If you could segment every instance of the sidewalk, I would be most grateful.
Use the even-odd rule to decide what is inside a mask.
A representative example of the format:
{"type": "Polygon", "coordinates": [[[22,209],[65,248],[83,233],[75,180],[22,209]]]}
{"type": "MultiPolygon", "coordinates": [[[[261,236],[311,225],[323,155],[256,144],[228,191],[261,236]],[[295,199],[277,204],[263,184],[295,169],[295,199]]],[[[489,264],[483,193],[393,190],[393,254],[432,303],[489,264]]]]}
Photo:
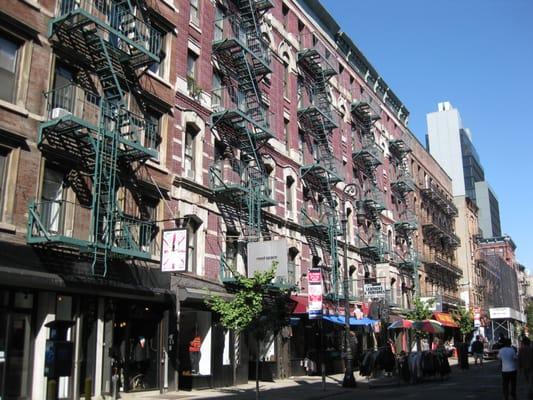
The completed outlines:
{"type": "MultiPolygon", "coordinates": [[[[343,373],[326,376],[325,391],[320,376],[303,376],[269,382],[260,381],[260,400],[315,400],[326,399],[351,392],[355,389],[342,388],[343,373]]],[[[246,384],[229,387],[203,390],[194,390],[190,392],[176,392],[160,395],[148,394],[144,395],[138,394],[134,397],[149,400],[213,399],[214,398],[242,400],[255,400],[255,381],[250,381],[246,384]]],[[[368,379],[356,373],[357,391],[368,391],[372,389],[385,388],[410,385],[400,382],[399,377],[381,377],[368,379]]],[[[457,359],[450,358],[450,364],[454,370],[453,374],[456,370],[457,359]]]]}

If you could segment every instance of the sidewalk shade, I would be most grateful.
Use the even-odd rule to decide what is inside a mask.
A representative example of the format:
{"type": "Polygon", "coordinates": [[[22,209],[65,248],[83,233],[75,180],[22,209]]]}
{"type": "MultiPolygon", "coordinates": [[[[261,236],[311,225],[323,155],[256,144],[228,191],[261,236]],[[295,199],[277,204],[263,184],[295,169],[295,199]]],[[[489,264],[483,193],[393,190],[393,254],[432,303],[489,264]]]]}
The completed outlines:
{"type": "MultiPolygon", "coordinates": [[[[377,322],[377,320],[375,320],[367,318],[357,319],[353,317],[350,317],[349,320],[350,326],[362,326],[371,325],[377,322]]],[[[322,318],[328,321],[332,322],[336,324],[343,325],[345,324],[345,320],[344,316],[330,316],[326,315],[322,318]]]]}

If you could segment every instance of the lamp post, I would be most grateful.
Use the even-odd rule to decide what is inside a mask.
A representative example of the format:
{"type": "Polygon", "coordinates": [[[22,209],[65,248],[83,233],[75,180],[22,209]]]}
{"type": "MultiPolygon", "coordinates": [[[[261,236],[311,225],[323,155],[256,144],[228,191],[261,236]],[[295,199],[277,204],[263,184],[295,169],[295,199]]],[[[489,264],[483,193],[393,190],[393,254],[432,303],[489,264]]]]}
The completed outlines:
{"type": "Polygon", "coordinates": [[[341,222],[343,226],[344,247],[343,268],[343,282],[344,304],[345,326],[345,372],[342,384],[343,387],[349,388],[353,388],[357,386],[352,367],[353,361],[353,357],[350,340],[350,325],[349,320],[350,316],[349,289],[348,261],[347,258],[348,251],[347,234],[347,224],[346,205],[348,196],[353,197],[356,192],[356,185],[352,183],[345,186],[342,193],[344,194],[342,216],[341,222]]]}

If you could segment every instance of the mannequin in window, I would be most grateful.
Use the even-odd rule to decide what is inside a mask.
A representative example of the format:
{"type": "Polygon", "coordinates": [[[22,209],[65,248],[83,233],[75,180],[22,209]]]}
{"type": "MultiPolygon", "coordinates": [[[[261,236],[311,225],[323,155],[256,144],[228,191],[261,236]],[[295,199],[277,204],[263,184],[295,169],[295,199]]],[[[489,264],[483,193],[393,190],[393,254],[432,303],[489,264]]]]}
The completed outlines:
{"type": "Polygon", "coordinates": [[[189,346],[189,353],[191,364],[191,374],[199,374],[199,364],[201,356],[201,345],[202,343],[201,338],[196,329],[196,333],[194,338],[190,341],[189,346]]]}

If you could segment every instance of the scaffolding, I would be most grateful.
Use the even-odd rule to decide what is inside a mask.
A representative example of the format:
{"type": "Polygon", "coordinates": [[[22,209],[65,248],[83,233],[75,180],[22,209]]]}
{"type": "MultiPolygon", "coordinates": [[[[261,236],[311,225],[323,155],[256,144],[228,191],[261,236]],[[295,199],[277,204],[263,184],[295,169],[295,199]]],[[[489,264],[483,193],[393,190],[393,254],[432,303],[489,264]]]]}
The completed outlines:
{"type": "Polygon", "coordinates": [[[319,215],[312,215],[309,209],[303,208],[301,212],[301,223],[313,256],[316,260],[320,260],[328,297],[335,300],[338,296],[339,286],[339,262],[337,240],[341,232],[337,212],[337,203],[334,193],[334,188],[337,183],[343,180],[343,170],[342,163],[335,157],[331,140],[334,129],[338,127],[336,119],[332,109],[329,91],[329,81],[337,72],[335,59],[323,43],[314,35],[300,35],[300,49],[297,53],[297,62],[301,71],[299,79],[299,90],[298,119],[305,136],[305,140],[313,150],[314,161],[304,165],[300,169],[300,176],[309,193],[309,197],[315,204],[319,204],[319,215]]]}
{"type": "MultiPolygon", "coordinates": [[[[39,127],[38,146],[50,156],[69,160],[81,173],[90,177],[92,181],[88,204],[84,205],[62,201],[31,202],[29,209],[27,240],[29,244],[71,248],[92,256],[92,270],[95,275],[105,276],[108,271],[108,260],[115,256],[151,260],[150,244],[156,233],[155,221],[136,218],[122,211],[117,199],[117,191],[122,187],[121,174],[130,163],[141,163],[156,155],[160,138],[155,125],[141,113],[130,112],[126,95],[139,93],[137,70],[161,62],[161,34],[151,26],[145,12],[140,14],[131,1],[118,1],[61,0],[58,15],[50,20],[48,33],[55,52],[84,71],[80,85],[72,84],[57,88],[45,94],[47,108],[46,119],[39,127]],[[48,218],[51,212],[62,217],[90,214],[90,223],[87,229],[57,229],[58,224],[48,218]]],[[[144,111],[142,102],[138,105],[144,111]]]]}
{"type": "MultiPolygon", "coordinates": [[[[220,69],[223,76],[224,86],[214,89],[213,98],[213,111],[210,117],[212,128],[225,148],[224,155],[220,160],[216,160],[209,170],[212,193],[226,226],[226,234],[241,235],[248,241],[268,237],[268,228],[263,217],[263,208],[276,204],[271,198],[267,172],[260,149],[274,136],[270,129],[272,116],[265,103],[260,88],[260,83],[271,70],[268,44],[264,41],[260,28],[264,13],[274,5],[267,0],[233,0],[228,2],[228,15],[215,22],[217,29],[212,46],[212,57],[220,69]]],[[[225,282],[232,280],[234,272],[222,256],[220,266],[220,277],[225,282]]]]}

